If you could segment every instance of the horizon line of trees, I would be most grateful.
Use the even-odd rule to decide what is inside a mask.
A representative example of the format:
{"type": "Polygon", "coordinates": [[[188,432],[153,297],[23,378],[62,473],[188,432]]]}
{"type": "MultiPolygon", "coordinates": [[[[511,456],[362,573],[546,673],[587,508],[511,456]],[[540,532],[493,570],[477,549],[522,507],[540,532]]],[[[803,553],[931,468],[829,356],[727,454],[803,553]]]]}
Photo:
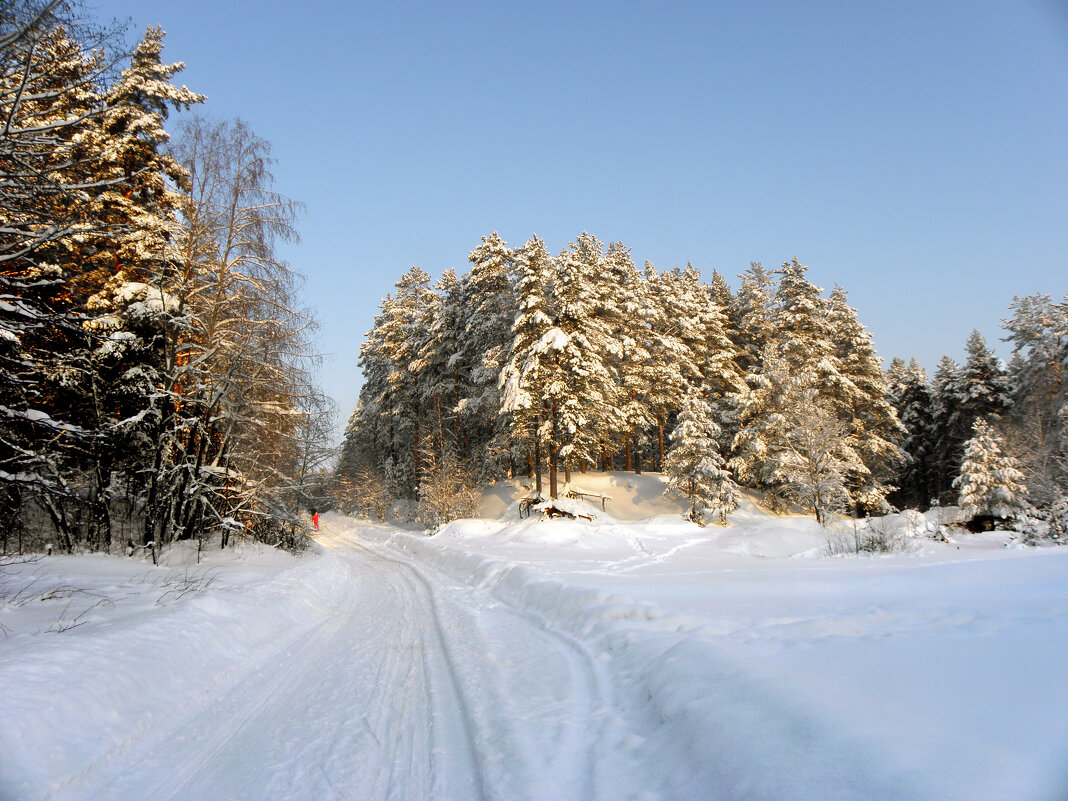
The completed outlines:
{"type": "Polygon", "coordinates": [[[298,306],[299,276],[278,256],[277,243],[296,239],[297,203],[274,191],[269,144],[238,120],[215,122],[196,115],[183,120],[173,141],[165,126],[171,112],[190,110],[205,98],[172,80],[185,66],[162,61],[164,32],[151,26],[133,49],[124,45],[122,28],[99,28],[74,0],[1,0],[0,5],[0,386],[0,542],[4,550],[46,529],[61,548],[111,549],[113,543],[156,548],[175,539],[241,535],[292,547],[300,544],[309,486],[329,455],[329,405],[311,379],[311,317],[298,306]]]}
{"type": "Polygon", "coordinates": [[[693,266],[661,272],[648,262],[639,270],[623,243],[604,245],[586,231],[555,256],[537,236],[512,249],[494,232],[470,253],[468,274],[446,270],[437,281],[417,266],[408,270],[385,299],[359,354],[365,381],[348,424],[335,477],[342,507],[382,515],[393,497],[418,503],[418,518],[431,525],[470,511],[473,501],[452,508],[444,500],[503,477],[531,476],[537,494],[555,498],[577,470],[660,470],[690,501],[692,519],[723,518],[736,506],[738,487],[756,490],[771,509],[801,504],[823,521],[829,513],[863,514],[957,502],[962,465],[978,419],[1022,467],[1034,502],[1048,507],[1066,493],[1065,354],[1068,347],[1068,307],[1041,295],[1014,301],[1015,317],[1006,323],[1017,354],[1006,370],[975,331],[968,342],[968,360],[961,368],[945,357],[932,383],[917,364],[895,359],[887,372],[841,286],[826,294],[806,278],[806,267],[793,258],[774,271],[752,262],[735,293],[715,270],[707,283],[693,266]]]}

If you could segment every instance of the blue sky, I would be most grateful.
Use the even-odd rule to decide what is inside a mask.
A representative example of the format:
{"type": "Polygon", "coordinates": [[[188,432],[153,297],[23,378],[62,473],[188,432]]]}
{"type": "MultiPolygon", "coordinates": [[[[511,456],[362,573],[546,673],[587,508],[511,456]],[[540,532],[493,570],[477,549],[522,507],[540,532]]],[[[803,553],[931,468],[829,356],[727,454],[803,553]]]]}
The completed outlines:
{"type": "Polygon", "coordinates": [[[1068,292],[1068,4],[1061,0],[1003,0],[859,2],[573,2],[475,3],[90,0],[99,17],[132,18],[131,34],[156,23],[168,31],[165,59],[189,65],[178,80],[209,96],[205,111],[218,118],[239,116],[274,146],[276,189],[308,206],[299,224],[303,242],[284,251],[292,266],[306,276],[305,299],[320,321],[324,388],[337,402],[343,424],[359,391],[358,348],[382,297],[413,263],[436,276],[447,266],[465,271],[467,254],[493,229],[516,246],[536,232],[557,252],[583,230],[630,245],[635,259],[666,269],[690,261],[708,276],[715,267],[734,284],[752,259],[773,268],[796,256],[820,286],[843,285],[884,359],[915,356],[930,369],[944,352],[961,360],[966,337],[976,327],[994,344],[1013,295],[1068,292]]]}

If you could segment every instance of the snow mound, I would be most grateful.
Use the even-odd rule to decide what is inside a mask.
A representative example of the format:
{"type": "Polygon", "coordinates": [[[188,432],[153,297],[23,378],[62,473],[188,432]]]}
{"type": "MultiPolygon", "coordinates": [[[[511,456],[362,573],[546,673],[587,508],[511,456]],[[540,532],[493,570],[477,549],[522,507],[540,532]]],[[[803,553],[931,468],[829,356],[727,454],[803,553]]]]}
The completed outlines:
{"type": "MultiPolygon", "coordinates": [[[[573,474],[570,488],[581,495],[583,500],[596,510],[598,515],[621,521],[639,521],[659,516],[684,515],[689,508],[685,499],[673,494],[665,495],[666,481],[659,473],[636,474],[618,471],[573,474]],[[602,496],[604,500],[604,509],[600,508],[602,496]]],[[[519,500],[534,495],[535,482],[531,477],[500,481],[482,491],[480,517],[497,520],[518,518],[519,500]]],[[[548,479],[543,475],[542,490],[543,497],[548,497],[548,479]]],[[[561,496],[564,487],[561,476],[561,496]]]]}

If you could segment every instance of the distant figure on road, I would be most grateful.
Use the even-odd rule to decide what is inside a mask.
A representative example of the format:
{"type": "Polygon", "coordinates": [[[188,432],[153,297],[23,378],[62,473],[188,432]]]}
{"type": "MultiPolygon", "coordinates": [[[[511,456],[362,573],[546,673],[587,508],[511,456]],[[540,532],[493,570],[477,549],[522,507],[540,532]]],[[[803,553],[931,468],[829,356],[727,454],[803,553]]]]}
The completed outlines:
{"type": "Polygon", "coordinates": [[[316,509],[311,509],[311,517],[315,530],[318,531],[319,529],[319,515],[316,509]]]}

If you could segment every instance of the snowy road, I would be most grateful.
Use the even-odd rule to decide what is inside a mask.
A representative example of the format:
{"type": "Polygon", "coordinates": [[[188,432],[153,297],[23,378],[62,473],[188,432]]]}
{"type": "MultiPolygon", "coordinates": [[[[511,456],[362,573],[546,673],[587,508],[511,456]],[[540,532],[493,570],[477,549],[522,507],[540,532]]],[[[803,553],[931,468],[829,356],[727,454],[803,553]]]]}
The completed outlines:
{"type": "Polygon", "coordinates": [[[994,536],[948,544],[917,540],[912,551],[885,558],[826,558],[811,552],[826,535],[814,522],[754,513],[731,528],[700,530],[675,516],[640,522],[462,520],[432,537],[327,514],[316,547],[300,558],[254,546],[203,552],[175,547],[158,569],[140,560],[83,554],[0,568],[0,801],[268,800],[391,799],[562,801],[1061,801],[1065,799],[1068,691],[1062,672],[1068,653],[1068,549],[1013,549],[994,536]]]}
{"type": "Polygon", "coordinates": [[[11,798],[92,799],[568,799],[626,798],[640,787],[620,788],[615,777],[633,774],[610,769],[614,753],[604,678],[596,660],[577,640],[548,628],[476,590],[453,581],[379,545],[358,542],[353,535],[324,532],[321,540],[335,575],[336,588],[307,621],[259,651],[257,658],[219,670],[198,665],[201,683],[174,712],[134,722],[110,747],[65,775],[52,775],[47,793],[15,791],[11,798]]]}

